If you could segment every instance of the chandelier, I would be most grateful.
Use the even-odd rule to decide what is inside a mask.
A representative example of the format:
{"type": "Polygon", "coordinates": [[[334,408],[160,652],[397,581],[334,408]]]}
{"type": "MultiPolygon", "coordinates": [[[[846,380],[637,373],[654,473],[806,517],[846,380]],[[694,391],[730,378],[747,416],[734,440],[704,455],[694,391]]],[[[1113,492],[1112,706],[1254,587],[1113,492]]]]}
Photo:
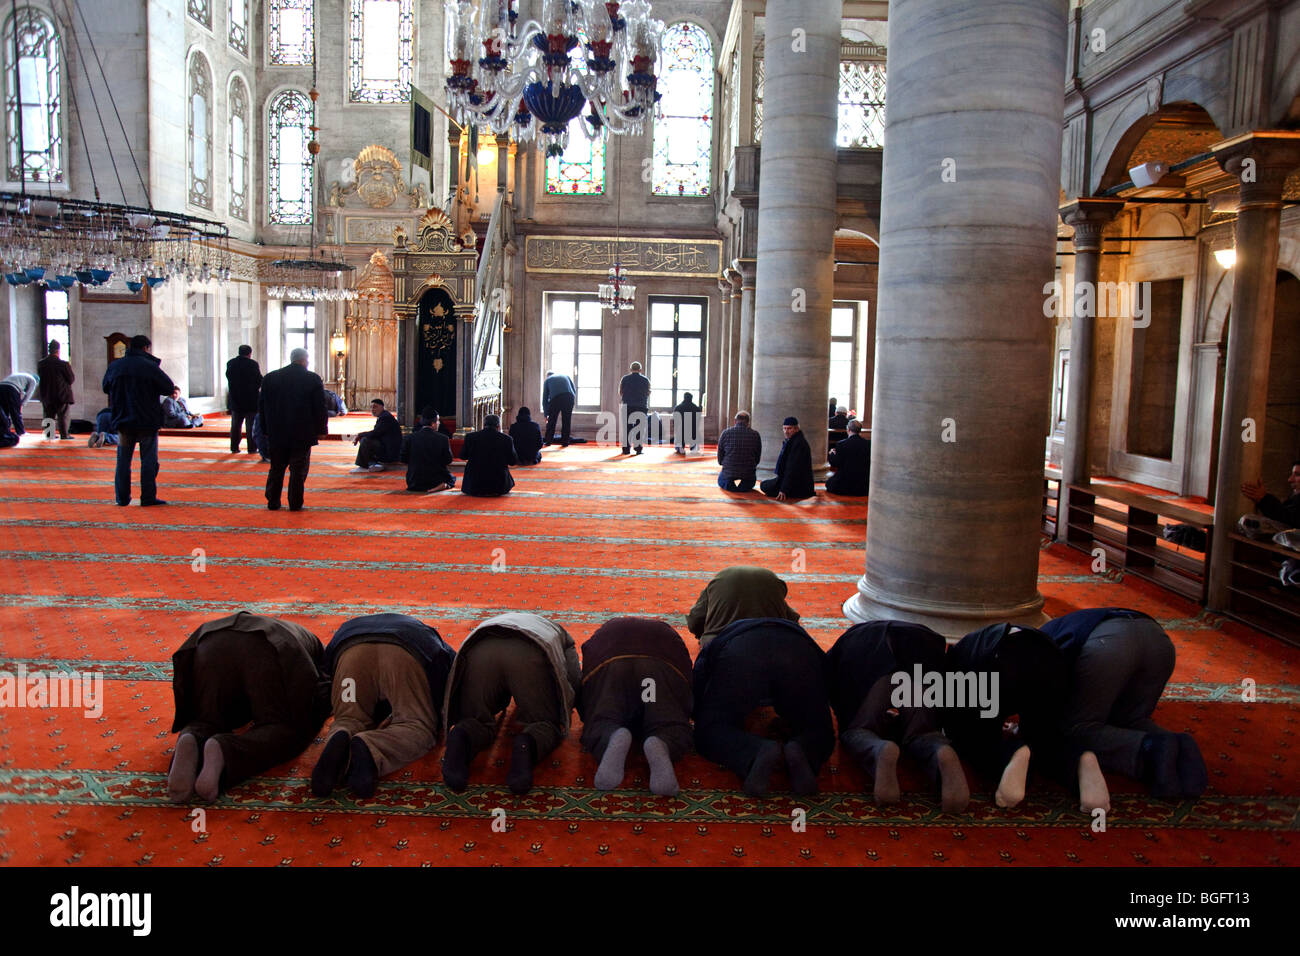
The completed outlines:
{"type": "Polygon", "coordinates": [[[598,297],[601,307],[615,313],[632,309],[635,305],[636,286],[628,280],[620,265],[617,261],[609,271],[607,282],[598,285],[598,297]]]}
{"type": "Polygon", "coordinates": [[[304,258],[276,259],[262,278],[269,298],[284,300],[307,300],[344,301],[356,299],[358,295],[356,289],[339,288],[338,277],[344,272],[352,272],[354,267],[341,261],[304,258]]]}
{"type": "Polygon", "coordinates": [[[652,19],[648,0],[541,0],[541,19],[519,25],[514,0],[446,0],[447,52],[452,72],[446,82],[449,105],[456,121],[466,125],[486,124],[496,136],[512,132],[519,143],[536,138],[547,156],[560,155],[568,145],[570,122],[587,110],[581,129],[593,141],[604,132],[640,135],[649,112],[660,98],[654,69],[659,56],[664,22],[652,19]]]}

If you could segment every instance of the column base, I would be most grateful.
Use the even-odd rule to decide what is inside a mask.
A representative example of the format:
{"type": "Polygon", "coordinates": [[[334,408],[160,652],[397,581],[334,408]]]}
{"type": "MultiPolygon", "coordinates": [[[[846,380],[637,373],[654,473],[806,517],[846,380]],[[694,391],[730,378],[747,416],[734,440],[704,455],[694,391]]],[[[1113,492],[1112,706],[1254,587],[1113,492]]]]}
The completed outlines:
{"type": "Polygon", "coordinates": [[[953,642],[971,632],[993,623],[1007,622],[1037,628],[1051,618],[1042,611],[1044,600],[1039,593],[1030,601],[1014,605],[973,607],[911,600],[878,592],[864,577],[858,582],[858,593],[846,600],[843,606],[843,614],[855,623],[878,620],[901,620],[926,626],[953,642]]]}

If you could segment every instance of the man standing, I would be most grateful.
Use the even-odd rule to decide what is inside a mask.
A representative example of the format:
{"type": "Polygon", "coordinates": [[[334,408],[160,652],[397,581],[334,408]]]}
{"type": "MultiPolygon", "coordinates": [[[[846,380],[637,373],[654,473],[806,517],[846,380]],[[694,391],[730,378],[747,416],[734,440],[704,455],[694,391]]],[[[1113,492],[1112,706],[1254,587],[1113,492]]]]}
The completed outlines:
{"type": "Polygon", "coordinates": [[[831,493],[848,496],[867,496],[869,491],[870,456],[871,448],[869,441],[861,437],[861,422],[852,419],[847,426],[848,436],[829,451],[829,462],[836,472],[826,479],[826,490],[831,493]]]}
{"type": "Polygon", "coordinates": [[[1266,491],[1262,481],[1247,483],[1242,486],[1242,494],[1256,504],[1258,512],[1264,516],[1283,523],[1292,528],[1300,527],[1300,460],[1296,460],[1287,480],[1293,494],[1284,502],[1266,491]]]}
{"type": "Polygon", "coordinates": [[[228,361],[225,374],[228,384],[227,403],[231,418],[230,444],[232,454],[238,453],[242,430],[247,430],[247,449],[250,454],[256,452],[252,430],[252,420],[257,411],[260,386],[263,379],[258,363],[251,358],[251,345],[240,345],[238,355],[228,361]]]}
{"type": "Polygon", "coordinates": [[[385,470],[385,462],[396,462],[400,460],[402,438],[401,427],[392,413],[388,412],[382,400],[374,399],[371,403],[370,413],[376,418],[375,427],[370,431],[354,436],[353,445],[360,444],[353,472],[381,472],[385,470]]]}
{"type": "Polygon", "coordinates": [[[115,499],[118,506],[128,506],[131,499],[131,466],[136,444],[140,447],[141,506],[165,505],[165,501],[157,498],[156,477],[158,470],[158,433],[163,421],[163,409],[159,398],[172,395],[175,385],[160,367],[160,360],[151,353],[151,339],[141,334],[132,338],[126,354],[109,365],[102,382],[103,391],[109,396],[113,428],[119,436],[115,477],[115,499]]]}
{"type": "Polygon", "coordinates": [[[629,446],[634,445],[637,456],[643,453],[642,447],[648,428],[648,405],[651,385],[649,381],[641,372],[642,367],[640,362],[632,362],[629,373],[622,378],[620,384],[620,401],[624,408],[622,454],[629,455],[629,446]]]}
{"type": "Polygon", "coordinates": [[[484,420],[484,429],[466,436],[461,454],[466,463],[462,484],[463,493],[473,496],[489,497],[507,494],[515,485],[508,466],[519,464],[514,444],[510,436],[500,433],[500,418],[495,415],[487,415],[484,420]]]}
{"type": "Polygon", "coordinates": [[[544,445],[553,444],[557,417],[562,418],[561,435],[561,445],[568,446],[571,442],[571,420],[576,397],[576,390],[572,379],[568,376],[548,371],[544,383],[542,402],[542,407],[547,418],[544,445]]]}
{"type": "Polygon", "coordinates": [[[428,405],[421,413],[419,426],[415,433],[411,436],[406,477],[407,490],[434,493],[453,488],[456,481],[448,469],[453,457],[448,437],[439,430],[440,419],[436,410],[428,405]]]}
{"type": "Polygon", "coordinates": [[[743,410],[736,413],[733,426],[725,429],[719,437],[717,458],[722,467],[718,480],[719,487],[730,492],[750,492],[756,483],[756,470],[761,457],[761,437],[758,432],[750,427],[750,414],[743,410]]]}
{"type": "Polygon", "coordinates": [[[797,418],[790,416],[783,421],[784,442],[776,463],[774,477],[763,481],[760,485],[763,494],[781,501],[802,499],[815,496],[810,448],[799,427],[797,418]]]}
{"type": "Polygon", "coordinates": [[[311,447],[318,443],[317,436],[328,431],[322,378],[308,370],[308,352],[297,347],[290,354],[290,364],[265,376],[261,384],[258,411],[269,450],[270,464],[265,492],[268,510],[279,510],[285,471],[289,471],[288,503],[290,511],[302,511],[306,478],[309,468],[311,447]]]}
{"type": "Polygon", "coordinates": [[[58,340],[50,340],[47,357],[41,360],[37,366],[39,381],[38,389],[44,418],[55,420],[60,440],[68,440],[68,410],[74,399],[71,387],[75,380],[75,375],[69,363],[60,357],[61,346],[58,340]]]}

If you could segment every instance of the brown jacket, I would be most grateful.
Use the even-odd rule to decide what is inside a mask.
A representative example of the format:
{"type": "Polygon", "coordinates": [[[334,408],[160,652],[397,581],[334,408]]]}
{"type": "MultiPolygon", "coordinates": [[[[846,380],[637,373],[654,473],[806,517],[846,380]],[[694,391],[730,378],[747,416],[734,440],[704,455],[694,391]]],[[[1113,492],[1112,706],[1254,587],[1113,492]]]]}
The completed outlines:
{"type": "Polygon", "coordinates": [[[37,363],[37,372],[39,379],[38,394],[43,405],[48,406],[70,405],[75,401],[71,387],[75,380],[75,375],[69,363],[61,358],[50,355],[37,363]]]}

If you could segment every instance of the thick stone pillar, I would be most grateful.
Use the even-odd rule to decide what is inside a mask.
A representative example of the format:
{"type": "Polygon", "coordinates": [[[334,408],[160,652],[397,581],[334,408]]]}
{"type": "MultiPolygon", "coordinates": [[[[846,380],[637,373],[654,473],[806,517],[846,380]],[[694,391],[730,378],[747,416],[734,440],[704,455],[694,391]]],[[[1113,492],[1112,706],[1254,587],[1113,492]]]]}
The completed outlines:
{"type": "Polygon", "coordinates": [[[781,420],[792,414],[798,418],[811,447],[813,462],[826,462],[826,390],[829,377],[830,319],[833,296],[833,248],[836,195],[836,138],[842,0],[769,0],[766,8],[765,89],[763,143],[760,160],[753,374],[753,425],[763,436],[762,468],[772,470],[782,444],[781,420]]]}
{"type": "Polygon", "coordinates": [[[1211,610],[1228,609],[1232,549],[1229,537],[1240,515],[1254,512],[1254,504],[1241,493],[1242,483],[1263,479],[1273,481],[1279,477],[1261,475],[1274,313],[1282,189],[1287,176],[1300,164],[1300,131],[1265,131],[1240,135],[1215,147],[1215,155],[1223,169],[1239,178],[1241,201],[1235,225],[1236,260],[1234,269],[1219,447],[1208,600],[1211,610]]]}
{"type": "Polygon", "coordinates": [[[952,638],[994,621],[1041,624],[1043,599],[1037,592],[1046,403],[1051,381],[1051,329],[1043,314],[1044,286],[1053,280],[1063,121],[1062,65],[1065,61],[1068,0],[896,0],[890,6],[890,61],[883,174],[871,502],[868,519],[865,574],[843,610],[852,620],[901,619],[921,622],[952,638]]]}
{"type": "Polygon", "coordinates": [[[1074,274],[1075,292],[1070,321],[1070,369],[1065,414],[1065,436],[1057,527],[1057,539],[1066,540],[1069,484],[1090,484],[1091,466],[1089,457],[1090,419],[1094,370],[1094,343],[1096,308],[1096,286],[1099,276],[1103,229],[1124,207],[1124,201],[1082,198],[1061,208],[1060,213],[1063,222],[1074,227],[1073,244],[1075,252],[1074,274]]]}
{"type": "Polygon", "coordinates": [[[756,273],[756,259],[736,259],[732,264],[741,276],[740,299],[739,350],[739,382],[734,407],[729,412],[728,425],[737,410],[747,410],[752,412],[753,392],[754,324],[755,307],[754,300],[756,273]]]}

